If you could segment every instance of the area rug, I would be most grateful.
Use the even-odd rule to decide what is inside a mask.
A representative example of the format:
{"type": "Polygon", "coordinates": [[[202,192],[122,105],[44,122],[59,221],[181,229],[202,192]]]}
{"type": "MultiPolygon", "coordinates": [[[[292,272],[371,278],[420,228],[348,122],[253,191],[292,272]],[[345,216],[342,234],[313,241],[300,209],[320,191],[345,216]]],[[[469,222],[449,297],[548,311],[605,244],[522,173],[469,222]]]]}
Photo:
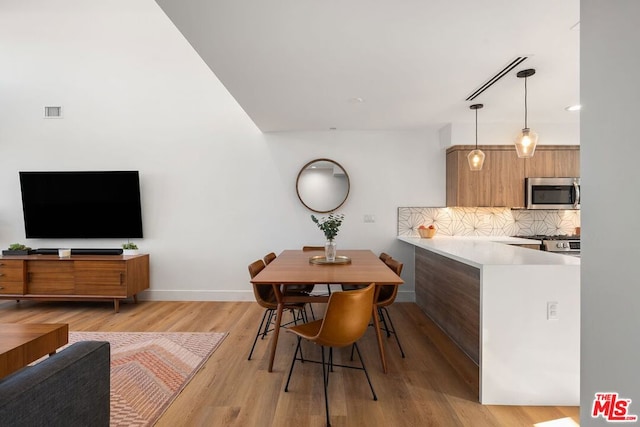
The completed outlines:
{"type": "Polygon", "coordinates": [[[227,335],[226,333],[167,333],[147,332],[143,333],[131,332],[69,332],[69,344],[85,340],[108,341],[111,345],[111,388],[110,399],[111,403],[110,426],[149,426],[154,424],[199,370],[227,335]]]}

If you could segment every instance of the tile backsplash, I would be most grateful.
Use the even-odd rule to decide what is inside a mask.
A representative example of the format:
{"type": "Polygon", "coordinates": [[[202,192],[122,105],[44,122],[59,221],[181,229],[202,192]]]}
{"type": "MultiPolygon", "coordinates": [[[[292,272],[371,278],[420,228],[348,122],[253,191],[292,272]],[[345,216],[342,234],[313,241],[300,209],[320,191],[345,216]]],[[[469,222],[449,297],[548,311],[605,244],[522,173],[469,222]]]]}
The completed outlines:
{"type": "Polygon", "coordinates": [[[398,212],[398,236],[418,236],[417,228],[422,225],[434,224],[439,235],[456,236],[519,236],[542,235],[574,235],[576,227],[580,226],[580,210],[513,210],[509,208],[457,207],[453,208],[431,207],[399,207],[398,212]]]}

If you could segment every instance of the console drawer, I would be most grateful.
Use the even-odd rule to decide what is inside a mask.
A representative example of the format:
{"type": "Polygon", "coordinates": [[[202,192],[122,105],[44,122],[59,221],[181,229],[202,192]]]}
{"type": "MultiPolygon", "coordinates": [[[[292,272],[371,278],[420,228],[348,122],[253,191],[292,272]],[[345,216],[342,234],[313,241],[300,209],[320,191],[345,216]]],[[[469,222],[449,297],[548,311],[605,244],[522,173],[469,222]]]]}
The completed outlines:
{"type": "Polygon", "coordinates": [[[22,282],[24,279],[24,262],[21,260],[6,260],[2,259],[0,262],[0,283],[11,282],[22,282]]]}
{"type": "Polygon", "coordinates": [[[24,294],[24,282],[0,282],[0,295],[4,294],[19,295],[24,294]]]}

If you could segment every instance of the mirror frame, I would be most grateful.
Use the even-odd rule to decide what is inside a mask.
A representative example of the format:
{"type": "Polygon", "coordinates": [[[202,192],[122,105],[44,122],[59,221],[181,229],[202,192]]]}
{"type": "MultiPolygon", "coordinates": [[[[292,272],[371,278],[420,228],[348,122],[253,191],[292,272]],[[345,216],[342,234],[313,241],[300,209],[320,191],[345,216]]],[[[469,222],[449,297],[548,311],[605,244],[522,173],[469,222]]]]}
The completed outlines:
{"type": "Polygon", "coordinates": [[[350,178],[346,170],[342,165],[335,161],[327,158],[318,158],[310,161],[305,164],[300,170],[297,177],[296,182],[296,192],[299,199],[302,204],[308,209],[314,212],[319,213],[329,213],[334,211],[340,208],[346,201],[350,193],[350,178]],[[329,210],[318,210],[311,207],[302,199],[299,188],[300,184],[300,179],[304,171],[312,164],[320,161],[324,162],[328,162],[332,163],[338,167],[344,172],[346,179],[347,186],[346,193],[343,200],[339,204],[333,208],[329,210]]]}

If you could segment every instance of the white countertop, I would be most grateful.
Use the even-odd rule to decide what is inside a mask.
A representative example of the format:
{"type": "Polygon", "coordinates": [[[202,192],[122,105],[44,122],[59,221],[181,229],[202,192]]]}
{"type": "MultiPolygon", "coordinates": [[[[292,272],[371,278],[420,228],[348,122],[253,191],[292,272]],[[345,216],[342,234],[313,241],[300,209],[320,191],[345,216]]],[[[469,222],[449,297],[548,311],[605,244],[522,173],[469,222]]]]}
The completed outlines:
{"type": "Polygon", "coordinates": [[[514,246],[518,244],[532,244],[540,241],[504,236],[441,236],[437,235],[430,239],[415,237],[397,236],[398,240],[402,241],[478,268],[487,265],[580,265],[580,259],[576,257],[514,246]]]}

